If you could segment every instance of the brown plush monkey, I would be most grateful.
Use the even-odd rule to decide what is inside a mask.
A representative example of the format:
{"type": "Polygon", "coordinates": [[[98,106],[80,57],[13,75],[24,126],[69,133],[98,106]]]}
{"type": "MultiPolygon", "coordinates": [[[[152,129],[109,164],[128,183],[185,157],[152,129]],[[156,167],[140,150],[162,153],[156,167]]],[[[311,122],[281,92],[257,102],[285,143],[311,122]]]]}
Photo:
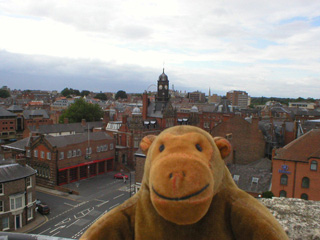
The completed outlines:
{"type": "Polygon", "coordinates": [[[289,239],[281,226],[267,209],[255,199],[237,187],[224,163],[223,159],[230,154],[231,146],[225,138],[213,138],[206,132],[198,128],[189,126],[177,126],[165,130],[158,136],[148,136],[143,139],[140,144],[141,149],[147,154],[141,190],[121,205],[107,213],[89,228],[81,238],[81,240],[118,239],[129,239],[146,240],[181,239],[185,240],[192,239],[218,240],[239,239],[248,240],[255,239],[272,240],[289,239]]]}

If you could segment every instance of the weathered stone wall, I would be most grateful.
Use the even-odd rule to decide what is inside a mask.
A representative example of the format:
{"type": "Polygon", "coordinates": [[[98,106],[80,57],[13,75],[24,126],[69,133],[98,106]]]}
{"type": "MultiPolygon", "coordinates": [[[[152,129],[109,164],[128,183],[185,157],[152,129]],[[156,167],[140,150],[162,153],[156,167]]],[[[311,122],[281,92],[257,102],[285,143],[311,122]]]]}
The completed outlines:
{"type": "Polygon", "coordinates": [[[291,240],[320,240],[320,201],[308,201],[300,199],[292,198],[275,198],[271,199],[259,199],[271,212],[276,218],[283,227],[286,232],[291,240]]]}

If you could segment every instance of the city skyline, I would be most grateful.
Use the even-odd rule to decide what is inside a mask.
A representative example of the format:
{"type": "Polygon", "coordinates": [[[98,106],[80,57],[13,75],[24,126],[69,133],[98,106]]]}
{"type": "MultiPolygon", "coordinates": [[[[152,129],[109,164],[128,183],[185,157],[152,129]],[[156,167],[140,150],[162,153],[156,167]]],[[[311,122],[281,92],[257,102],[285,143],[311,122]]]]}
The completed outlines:
{"type": "Polygon", "coordinates": [[[275,2],[235,1],[222,2],[218,1],[166,1],[156,2],[143,0],[135,1],[50,1],[40,2],[33,0],[13,0],[0,3],[0,62],[0,86],[6,85],[12,89],[62,90],[66,87],[97,92],[115,92],[119,90],[141,93],[156,82],[164,67],[170,82],[170,88],[174,85],[177,90],[190,92],[199,90],[208,94],[209,87],[212,93],[222,95],[231,90],[244,90],[252,97],[267,96],[265,97],[319,98],[320,58],[320,48],[317,43],[320,35],[320,3],[316,1],[279,1],[275,2]]]}

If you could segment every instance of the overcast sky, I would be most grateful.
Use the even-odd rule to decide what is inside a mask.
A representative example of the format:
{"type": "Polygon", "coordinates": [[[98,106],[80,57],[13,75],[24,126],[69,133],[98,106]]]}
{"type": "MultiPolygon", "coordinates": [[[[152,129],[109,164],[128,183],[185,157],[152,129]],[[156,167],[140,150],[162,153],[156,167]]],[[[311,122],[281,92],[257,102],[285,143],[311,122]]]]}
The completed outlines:
{"type": "Polygon", "coordinates": [[[154,86],[164,66],[170,82],[176,90],[199,91],[215,93],[222,95],[231,90],[245,90],[250,96],[301,97],[320,98],[320,0],[271,0],[267,1],[247,0],[157,0],[34,0],[0,0],[0,87],[5,85],[12,89],[22,89],[61,90],[66,87],[97,92],[124,90],[128,92],[142,92],[147,89],[156,90],[154,86]]]}

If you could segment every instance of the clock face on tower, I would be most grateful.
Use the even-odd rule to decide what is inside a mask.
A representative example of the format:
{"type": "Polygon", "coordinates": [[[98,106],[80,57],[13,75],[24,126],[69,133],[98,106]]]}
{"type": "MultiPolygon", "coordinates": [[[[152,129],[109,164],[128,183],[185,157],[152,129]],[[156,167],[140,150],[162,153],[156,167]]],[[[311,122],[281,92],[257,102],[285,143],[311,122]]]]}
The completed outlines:
{"type": "Polygon", "coordinates": [[[164,87],[167,91],[168,87],[166,84],[164,87]]]}
{"type": "Polygon", "coordinates": [[[162,85],[159,85],[159,90],[162,90],[163,86],[162,88],[162,85]]]}

